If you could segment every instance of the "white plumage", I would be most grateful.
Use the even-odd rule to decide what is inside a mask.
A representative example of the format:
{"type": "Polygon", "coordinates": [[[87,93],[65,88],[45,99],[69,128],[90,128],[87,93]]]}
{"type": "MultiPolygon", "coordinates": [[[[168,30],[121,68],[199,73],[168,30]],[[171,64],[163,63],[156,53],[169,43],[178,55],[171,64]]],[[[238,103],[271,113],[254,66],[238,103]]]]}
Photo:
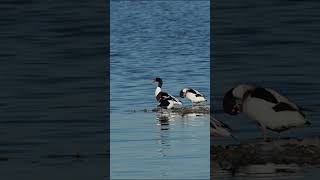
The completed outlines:
{"type": "Polygon", "coordinates": [[[180,97],[183,98],[185,97],[189,99],[190,101],[191,99],[192,104],[197,103],[204,102],[208,100],[204,97],[205,96],[198,91],[194,89],[190,88],[185,88],[180,91],[180,97]]]}
{"type": "Polygon", "coordinates": [[[306,121],[303,115],[298,111],[276,111],[272,108],[276,105],[275,104],[268,102],[265,101],[261,99],[257,98],[247,97],[243,102],[243,112],[245,113],[251,118],[259,122],[259,124],[265,127],[274,131],[278,131],[280,132],[287,129],[294,127],[303,127],[306,122],[306,121]]]}

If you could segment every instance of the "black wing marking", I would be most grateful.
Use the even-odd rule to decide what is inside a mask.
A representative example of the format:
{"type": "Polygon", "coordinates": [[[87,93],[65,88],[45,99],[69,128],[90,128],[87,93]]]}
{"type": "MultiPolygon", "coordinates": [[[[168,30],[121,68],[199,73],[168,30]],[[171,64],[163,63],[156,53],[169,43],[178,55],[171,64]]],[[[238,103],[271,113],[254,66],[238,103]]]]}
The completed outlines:
{"type": "Polygon", "coordinates": [[[273,108],[276,112],[285,111],[295,111],[299,112],[305,119],[305,114],[300,110],[293,107],[289,104],[282,102],[279,103],[275,106],[273,108]]]}
{"type": "Polygon", "coordinates": [[[199,93],[199,92],[195,90],[190,88],[191,89],[189,89],[185,92],[189,92],[195,94],[196,97],[203,97],[203,95],[199,93]]]}
{"type": "Polygon", "coordinates": [[[161,92],[161,97],[165,97],[163,96],[169,97],[170,95],[169,94],[165,92],[161,92]]]}
{"type": "Polygon", "coordinates": [[[159,100],[160,102],[161,99],[165,99],[165,100],[169,101],[169,100],[177,102],[182,102],[180,100],[176,98],[165,92],[161,92],[161,95],[159,96],[161,96],[159,100]]]}
{"type": "Polygon", "coordinates": [[[189,89],[185,92],[191,92],[189,93],[197,94],[197,92],[196,91],[192,89],[189,89]]]}
{"type": "Polygon", "coordinates": [[[266,90],[267,89],[261,88],[258,88],[254,89],[251,93],[251,97],[254,97],[262,99],[269,102],[277,104],[278,102],[278,101],[273,94],[266,90]]]}
{"type": "Polygon", "coordinates": [[[159,92],[157,96],[156,97],[157,101],[160,101],[161,98],[166,98],[170,96],[168,93],[164,92],[159,92]]]}
{"type": "Polygon", "coordinates": [[[171,96],[167,96],[169,97],[165,97],[164,96],[165,100],[170,101],[168,100],[177,101],[171,96]]]}
{"type": "Polygon", "coordinates": [[[170,100],[174,101],[178,103],[181,102],[181,101],[173,96],[169,95],[169,96],[167,97],[169,101],[170,100]]]}
{"type": "Polygon", "coordinates": [[[284,111],[297,111],[297,109],[296,109],[290,105],[286,103],[282,102],[279,103],[272,108],[277,112],[284,111]]]}
{"type": "Polygon", "coordinates": [[[170,105],[170,102],[168,100],[170,99],[166,98],[161,98],[159,101],[159,105],[158,106],[162,107],[166,107],[170,105]]]}

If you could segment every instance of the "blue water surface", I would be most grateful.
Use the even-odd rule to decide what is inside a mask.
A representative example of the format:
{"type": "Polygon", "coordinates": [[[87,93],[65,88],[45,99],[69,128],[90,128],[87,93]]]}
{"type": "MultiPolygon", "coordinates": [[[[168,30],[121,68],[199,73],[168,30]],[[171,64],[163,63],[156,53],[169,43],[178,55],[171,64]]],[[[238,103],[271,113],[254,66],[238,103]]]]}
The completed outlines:
{"type": "MultiPolygon", "coordinates": [[[[209,115],[195,116],[183,116],[171,114],[168,122],[159,122],[159,114],[151,111],[157,104],[154,95],[155,87],[152,83],[153,77],[160,77],[164,80],[163,90],[178,97],[180,90],[185,87],[193,87],[209,97],[210,93],[210,63],[209,59],[210,31],[210,1],[117,1],[113,0],[111,4],[111,84],[111,125],[110,129],[111,157],[111,179],[120,179],[209,179],[210,173],[210,154],[209,115]]],[[[183,99],[184,106],[191,105],[189,101],[183,99]]]]}

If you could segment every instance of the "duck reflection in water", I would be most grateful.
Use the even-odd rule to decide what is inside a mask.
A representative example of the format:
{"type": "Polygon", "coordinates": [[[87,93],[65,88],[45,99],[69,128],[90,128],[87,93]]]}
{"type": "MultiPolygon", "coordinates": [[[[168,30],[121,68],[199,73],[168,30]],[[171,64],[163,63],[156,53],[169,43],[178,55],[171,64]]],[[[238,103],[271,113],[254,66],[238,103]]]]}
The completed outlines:
{"type": "Polygon", "coordinates": [[[170,127],[169,120],[170,116],[166,115],[165,116],[162,112],[161,114],[157,115],[156,120],[157,118],[157,122],[160,128],[159,129],[158,135],[157,142],[159,146],[158,152],[160,152],[162,158],[163,157],[167,157],[167,153],[170,149],[170,131],[168,131],[170,127]]]}
{"type": "Polygon", "coordinates": [[[160,125],[160,129],[163,130],[169,130],[169,123],[170,115],[168,114],[163,113],[159,114],[156,118],[159,124],[157,125],[160,125]]]}

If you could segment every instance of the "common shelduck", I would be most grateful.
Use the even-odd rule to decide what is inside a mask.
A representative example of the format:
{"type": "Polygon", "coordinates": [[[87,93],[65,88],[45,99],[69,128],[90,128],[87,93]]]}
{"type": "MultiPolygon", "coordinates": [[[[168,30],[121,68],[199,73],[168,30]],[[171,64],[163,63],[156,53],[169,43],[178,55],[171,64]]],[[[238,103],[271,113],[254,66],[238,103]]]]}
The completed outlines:
{"type": "Polygon", "coordinates": [[[310,125],[310,122],[307,121],[303,112],[301,108],[274,90],[269,88],[256,87],[256,86],[248,84],[241,84],[229,90],[225,95],[223,101],[223,108],[225,112],[231,115],[236,115],[242,112],[246,113],[249,117],[258,122],[263,132],[264,138],[266,140],[266,130],[268,129],[279,133],[280,138],[280,133],[291,128],[296,127],[301,127],[305,125],[305,124],[310,125]]]}
{"type": "Polygon", "coordinates": [[[198,91],[194,89],[190,88],[185,88],[180,91],[180,97],[183,98],[185,97],[189,99],[190,100],[191,100],[193,106],[195,104],[193,103],[198,103],[203,102],[208,100],[198,91]]]}
{"type": "Polygon", "coordinates": [[[163,82],[161,78],[157,77],[158,78],[155,78],[153,82],[155,83],[157,87],[156,86],[155,95],[156,99],[159,103],[158,106],[164,109],[170,109],[174,106],[172,105],[182,105],[182,102],[177,98],[165,92],[163,92],[161,88],[162,88],[163,82]]]}

